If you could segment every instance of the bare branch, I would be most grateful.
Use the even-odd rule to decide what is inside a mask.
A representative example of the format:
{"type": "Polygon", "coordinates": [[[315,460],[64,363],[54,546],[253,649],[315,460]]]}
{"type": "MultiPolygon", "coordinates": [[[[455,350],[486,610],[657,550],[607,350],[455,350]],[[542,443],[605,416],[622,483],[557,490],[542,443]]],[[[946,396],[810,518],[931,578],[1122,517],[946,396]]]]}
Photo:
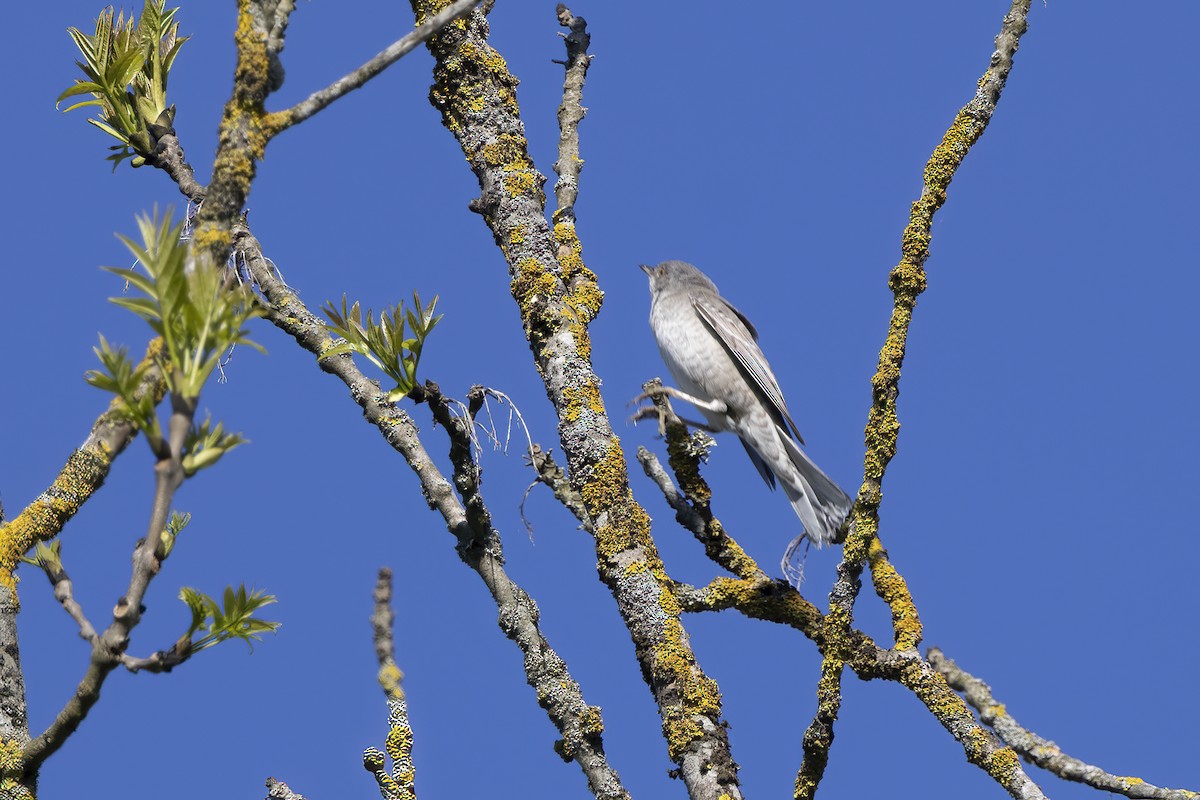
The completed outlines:
{"type": "MultiPolygon", "coordinates": [[[[537,474],[537,478],[530,488],[539,483],[548,486],[557,500],[580,521],[581,528],[594,535],[594,524],[584,505],[582,498],[569,481],[564,470],[555,461],[550,450],[543,450],[538,444],[532,444],[528,456],[529,463],[537,474]]],[[[523,515],[524,497],[521,504],[523,515]]],[[[530,494],[527,488],[526,497],[530,494]]]]}
{"type": "Polygon", "coordinates": [[[380,670],[379,679],[381,686],[388,697],[403,693],[400,684],[402,676],[396,664],[394,646],[394,613],[391,606],[392,600],[392,569],[383,566],[379,571],[373,595],[374,604],[371,618],[373,641],[380,670]]]}
{"type": "Polygon", "coordinates": [[[979,714],[981,721],[995,731],[1002,740],[1028,761],[1066,780],[1082,783],[1103,791],[1116,793],[1131,798],[1153,800],[1194,800],[1200,793],[1192,791],[1157,787],[1138,778],[1113,775],[1098,767],[1064,754],[1057,745],[1025,729],[1008,712],[1005,706],[995,700],[988,685],[961,668],[938,648],[930,648],[927,655],[929,663],[945,678],[950,686],[960,692],[966,700],[979,714]]]}
{"type": "Polygon", "coordinates": [[[39,563],[50,582],[53,588],[54,597],[79,627],[79,636],[90,644],[94,644],[97,638],[97,634],[82,607],[75,599],[73,595],[73,585],[66,570],[58,560],[39,559],[39,563]]]}
{"type": "Polygon", "coordinates": [[[479,4],[480,0],[457,0],[382,51],[358,68],[328,86],[313,93],[307,98],[289,109],[268,115],[266,122],[272,136],[307,119],[350,92],[361,87],[412,50],[429,39],[447,25],[469,13],[479,4]]]}
{"type": "Polygon", "coordinates": [[[575,225],[574,207],[578,193],[578,179],[584,162],[579,156],[579,141],[578,126],[586,114],[586,109],[581,105],[582,91],[592,56],[586,53],[591,41],[583,17],[574,15],[564,4],[559,3],[556,8],[558,23],[572,32],[564,36],[568,59],[562,62],[565,68],[563,98],[558,111],[560,134],[557,160],[553,168],[559,177],[555,184],[555,195],[558,208],[554,215],[554,221],[575,225]]]}
{"type": "Polygon", "coordinates": [[[158,651],[147,657],[135,657],[123,653],[120,657],[121,665],[134,674],[143,671],[156,674],[169,672],[176,667],[189,660],[192,654],[190,647],[191,643],[188,638],[177,642],[168,649],[158,651]]]}

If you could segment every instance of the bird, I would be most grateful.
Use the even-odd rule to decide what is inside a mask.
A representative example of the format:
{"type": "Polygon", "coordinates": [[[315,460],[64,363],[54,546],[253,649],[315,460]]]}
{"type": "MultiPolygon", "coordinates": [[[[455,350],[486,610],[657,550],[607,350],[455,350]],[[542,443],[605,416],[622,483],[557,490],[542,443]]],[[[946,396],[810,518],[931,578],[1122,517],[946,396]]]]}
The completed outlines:
{"type": "Polygon", "coordinates": [[[844,539],[843,526],[854,502],[799,446],[805,443],[792,419],[778,383],[758,343],[758,331],[745,315],[723,298],[712,280],[692,264],[670,259],[655,266],[639,265],[648,277],[651,297],[650,323],[662,358],[679,388],[665,387],[655,391],[689,402],[702,413],[707,423],[689,423],[713,432],[735,432],[761,477],[773,489],[778,481],[803,526],[804,533],[793,541],[784,557],[785,572],[798,544],[805,539],[819,546],[844,539]]]}

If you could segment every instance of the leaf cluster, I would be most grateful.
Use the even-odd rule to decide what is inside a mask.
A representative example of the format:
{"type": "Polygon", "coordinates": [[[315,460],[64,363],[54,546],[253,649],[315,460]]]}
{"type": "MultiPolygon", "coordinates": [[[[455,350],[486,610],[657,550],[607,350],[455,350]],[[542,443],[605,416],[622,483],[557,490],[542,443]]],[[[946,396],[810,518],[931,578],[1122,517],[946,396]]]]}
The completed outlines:
{"type": "Polygon", "coordinates": [[[206,415],[204,422],[190,429],[183,451],[182,465],[186,477],[191,477],[197,472],[213,465],[225,454],[234,448],[248,441],[239,433],[225,433],[222,423],[212,424],[210,415],[206,415]]]}
{"type": "Polygon", "coordinates": [[[39,541],[36,545],[32,556],[20,555],[20,561],[43,569],[53,584],[65,576],[63,564],[61,558],[61,541],[57,538],[47,542],[39,541]]]}
{"type": "Polygon", "coordinates": [[[343,340],[322,354],[323,358],[349,353],[361,354],[382,370],[396,385],[387,395],[388,402],[394,402],[404,397],[417,385],[416,371],[426,338],[443,316],[433,314],[438,300],[436,295],[427,307],[423,306],[418,295],[414,291],[413,300],[414,308],[406,311],[403,302],[393,308],[381,309],[379,322],[375,323],[372,310],[368,309],[364,323],[359,302],[347,308],[347,298],[343,296],[340,312],[331,300],[323,310],[331,322],[324,327],[343,340]],[[413,334],[406,338],[406,324],[413,334]]]}
{"type": "Polygon", "coordinates": [[[154,411],[155,399],[152,392],[139,390],[141,385],[151,365],[148,361],[135,366],[128,356],[127,348],[123,346],[114,349],[101,333],[99,346],[92,348],[103,366],[101,370],[91,370],[85,373],[85,379],[90,385],[116,395],[121,401],[112,408],[109,413],[119,418],[127,420],[151,436],[161,437],[154,411]]]}
{"type": "MultiPolygon", "coordinates": [[[[171,394],[186,401],[194,401],[226,350],[237,344],[246,344],[261,351],[262,347],[249,339],[245,324],[250,319],[261,314],[248,291],[240,285],[226,286],[222,269],[196,265],[189,257],[189,243],[180,240],[182,225],[173,225],[169,211],[163,219],[143,215],[137,219],[143,241],[139,244],[124,236],[120,237],[137,259],[146,274],[133,269],[105,267],[146,295],[141,297],[114,297],[111,301],[142,317],[164,341],[163,356],[159,362],[171,394]]],[[[88,380],[93,385],[123,394],[137,375],[136,369],[126,374],[126,369],[102,340],[102,347],[96,350],[107,373],[89,373],[88,380]]]]}
{"type": "Polygon", "coordinates": [[[140,20],[120,12],[115,19],[112,6],[102,10],[96,21],[94,35],[88,35],[74,27],[67,30],[84,59],[76,63],[85,75],[59,95],[58,102],[73,97],[90,94],[91,98],[69,106],[63,111],[92,106],[99,108],[98,117],[87,120],[122,143],[109,148],[114,151],[108,158],[115,168],[123,159],[131,158],[133,167],[140,167],[154,154],[159,138],[173,131],[175,108],[166,104],[167,76],[181,47],[188,38],[177,35],[179,24],[174,18],[178,9],[165,9],[165,0],[146,0],[140,20]]]}
{"type": "Polygon", "coordinates": [[[191,640],[188,655],[195,653],[230,639],[241,639],[252,647],[251,641],[261,640],[261,634],[277,631],[281,623],[259,619],[253,615],[258,609],[276,602],[276,598],[259,590],[248,591],[243,584],[236,590],[228,586],[223,593],[223,603],[219,604],[211,597],[190,587],[181,588],[179,597],[188,607],[193,617],[186,638],[191,640]],[[198,639],[194,638],[200,631],[205,633],[198,639]]]}
{"type": "Polygon", "coordinates": [[[165,528],[160,535],[162,556],[164,559],[169,556],[174,547],[178,535],[190,524],[191,514],[187,512],[181,512],[173,510],[165,528]]]}

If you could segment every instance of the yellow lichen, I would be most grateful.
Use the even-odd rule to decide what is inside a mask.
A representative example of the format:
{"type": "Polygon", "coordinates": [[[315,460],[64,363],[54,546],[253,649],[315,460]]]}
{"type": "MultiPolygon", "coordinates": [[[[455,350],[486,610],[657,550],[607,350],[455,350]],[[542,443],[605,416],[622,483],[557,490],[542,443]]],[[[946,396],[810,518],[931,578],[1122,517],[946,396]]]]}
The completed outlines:
{"type": "Polygon", "coordinates": [[[506,174],[504,180],[506,189],[514,196],[526,193],[536,185],[536,181],[533,173],[527,169],[506,174]]]}
{"type": "Polygon", "coordinates": [[[699,716],[717,717],[720,713],[721,697],[716,683],[702,674],[696,667],[690,648],[686,645],[684,629],[677,616],[667,619],[660,642],[655,648],[653,668],[656,673],[675,685],[680,695],[678,704],[664,710],[664,729],[671,758],[677,760],[692,742],[704,736],[703,728],[694,719],[699,716]]]}
{"type": "Polygon", "coordinates": [[[502,167],[507,170],[526,169],[532,169],[533,166],[527,155],[527,144],[524,137],[513,134],[501,134],[496,139],[480,148],[479,155],[485,164],[491,167],[502,167]]]}
{"type": "Polygon", "coordinates": [[[630,563],[625,569],[625,575],[630,576],[646,572],[649,568],[646,562],[642,560],[638,560],[630,563]]]}
{"type": "MultiPolygon", "coordinates": [[[[612,511],[619,501],[631,501],[627,479],[627,467],[624,454],[620,446],[619,437],[612,435],[605,454],[593,467],[581,486],[581,496],[589,513],[594,517],[605,511],[612,511]]],[[[579,391],[581,396],[590,391],[598,397],[598,391],[594,384],[589,384],[579,391]]]]}

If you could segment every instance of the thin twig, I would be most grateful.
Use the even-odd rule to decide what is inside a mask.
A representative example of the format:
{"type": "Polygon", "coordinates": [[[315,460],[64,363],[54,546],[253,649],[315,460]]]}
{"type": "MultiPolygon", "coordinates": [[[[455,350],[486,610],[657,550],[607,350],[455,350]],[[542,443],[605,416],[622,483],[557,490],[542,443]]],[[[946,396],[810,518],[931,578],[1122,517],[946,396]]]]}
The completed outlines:
{"type": "Polygon", "coordinates": [[[557,209],[554,216],[554,222],[575,223],[574,207],[578,194],[578,179],[584,162],[579,156],[579,138],[578,127],[588,110],[581,105],[582,91],[592,56],[587,54],[591,36],[586,29],[586,22],[583,17],[574,15],[564,4],[560,3],[555,7],[559,24],[569,29],[570,33],[564,35],[567,57],[562,63],[565,69],[563,96],[558,112],[560,135],[557,160],[553,168],[558,177],[555,186],[557,209]]]}
{"type": "Polygon", "coordinates": [[[73,593],[73,585],[66,570],[59,563],[57,566],[49,562],[42,562],[41,566],[51,583],[55,599],[59,602],[68,614],[76,623],[79,629],[79,636],[90,644],[94,644],[97,638],[97,634],[80,603],[75,600],[73,593]]]}
{"type": "Polygon", "coordinates": [[[979,714],[981,721],[995,731],[1004,742],[1028,761],[1066,780],[1082,783],[1103,791],[1116,793],[1139,800],[1195,800],[1200,794],[1192,791],[1157,787],[1139,778],[1113,775],[1100,768],[1065,754],[1055,743],[1042,738],[1023,727],[1009,714],[1006,707],[995,700],[988,685],[964,670],[937,648],[930,648],[927,655],[929,663],[943,675],[951,687],[958,691],[979,714]]]}
{"type": "Polygon", "coordinates": [[[726,531],[711,509],[712,491],[700,472],[700,465],[707,461],[709,451],[714,443],[711,437],[701,429],[689,434],[685,421],[675,414],[666,395],[656,392],[662,381],[655,379],[643,385],[643,390],[652,397],[653,405],[643,408],[658,417],[660,429],[667,442],[669,464],[679,486],[677,490],[656,456],[643,447],[639,447],[637,457],[648,477],[656,483],[676,513],[676,520],[693,534],[704,547],[709,558],[741,579],[755,583],[767,581],[768,577],[757,564],[726,531]]]}
{"type": "MultiPolygon", "coordinates": [[[[594,523],[587,511],[582,498],[567,477],[565,471],[555,461],[550,450],[543,450],[540,445],[535,443],[530,446],[527,463],[535,470],[537,478],[526,491],[520,506],[522,519],[524,519],[524,503],[534,485],[541,483],[549,487],[557,500],[577,518],[582,529],[594,535],[594,523]]],[[[526,526],[532,533],[532,528],[526,520],[526,526]]]]}
{"type": "Polygon", "coordinates": [[[355,70],[312,94],[307,98],[289,109],[269,114],[265,122],[272,136],[309,118],[350,92],[361,87],[408,53],[429,39],[447,25],[474,10],[481,0],[458,0],[429,19],[418,25],[409,33],[389,46],[355,70]]]}

